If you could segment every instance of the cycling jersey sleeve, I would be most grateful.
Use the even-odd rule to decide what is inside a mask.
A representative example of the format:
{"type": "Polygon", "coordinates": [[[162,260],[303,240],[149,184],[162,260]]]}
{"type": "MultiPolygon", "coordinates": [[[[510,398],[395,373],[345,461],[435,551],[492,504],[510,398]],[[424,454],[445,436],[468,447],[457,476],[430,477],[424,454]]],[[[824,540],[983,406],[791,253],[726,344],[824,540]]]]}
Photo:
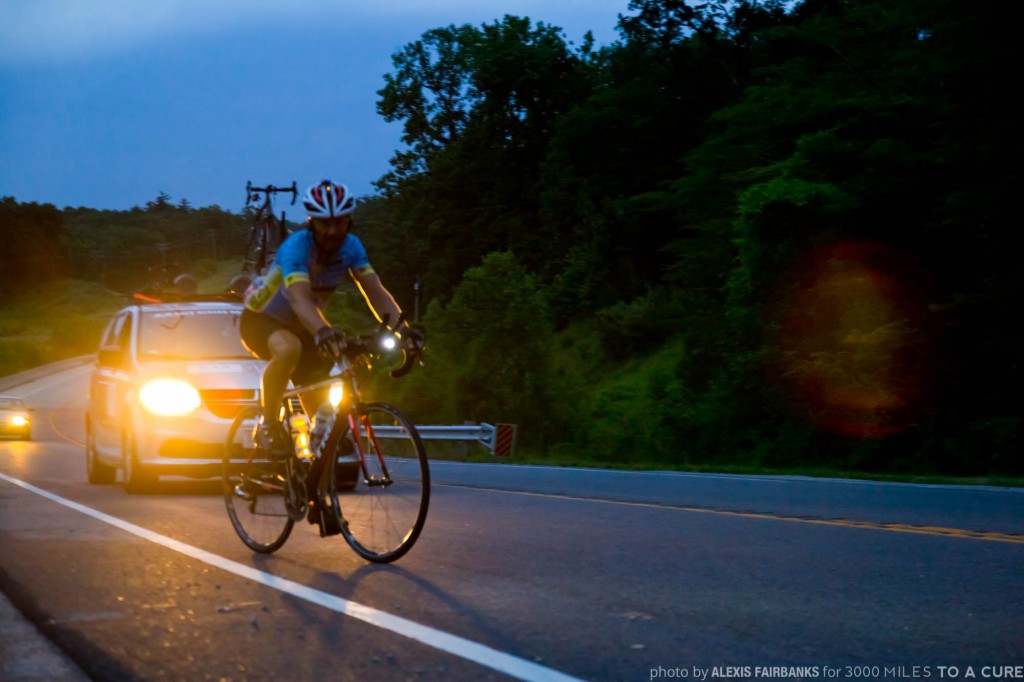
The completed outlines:
{"type": "Polygon", "coordinates": [[[361,241],[357,238],[350,236],[346,241],[345,247],[351,247],[347,249],[346,258],[351,273],[355,276],[374,272],[366,251],[361,241]]]}
{"type": "Polygon", "coordinates": [[[284,287],[290,286],[297,281],[310,281],[309,264],[309,254],[312,246],[310,233],[305,231],[292,235],[284,241],[275,257],[274,265],[280,267],[284,287]]]}

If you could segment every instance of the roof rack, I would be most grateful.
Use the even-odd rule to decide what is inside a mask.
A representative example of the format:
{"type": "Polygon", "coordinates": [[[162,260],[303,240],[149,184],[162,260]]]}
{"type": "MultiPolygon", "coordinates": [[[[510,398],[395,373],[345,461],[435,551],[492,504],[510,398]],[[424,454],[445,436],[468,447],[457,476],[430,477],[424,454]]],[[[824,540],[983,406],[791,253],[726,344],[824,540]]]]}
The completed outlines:
{"type": "Polygon", "coordinates": [[[176,292],[135,292],[129,298],[145,303],[166,303],[189,302],[231,302],[238,303],[242,300],[238,295],[230,293],[212,294],[190,294],[186,295],[176,292]]]}

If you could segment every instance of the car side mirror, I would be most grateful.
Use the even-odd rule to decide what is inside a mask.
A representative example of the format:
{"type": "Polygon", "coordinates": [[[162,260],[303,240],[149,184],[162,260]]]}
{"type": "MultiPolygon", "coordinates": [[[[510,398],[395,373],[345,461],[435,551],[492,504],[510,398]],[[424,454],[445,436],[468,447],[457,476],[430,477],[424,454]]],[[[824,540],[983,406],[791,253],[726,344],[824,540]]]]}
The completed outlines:
{"type": "Polygon", "coordinates": [[[107,346],[99,349],[98,354],[98,364],[106,366],[120,366],[123,361],[123,354],[121,348],[117,346],[107,346]]]}

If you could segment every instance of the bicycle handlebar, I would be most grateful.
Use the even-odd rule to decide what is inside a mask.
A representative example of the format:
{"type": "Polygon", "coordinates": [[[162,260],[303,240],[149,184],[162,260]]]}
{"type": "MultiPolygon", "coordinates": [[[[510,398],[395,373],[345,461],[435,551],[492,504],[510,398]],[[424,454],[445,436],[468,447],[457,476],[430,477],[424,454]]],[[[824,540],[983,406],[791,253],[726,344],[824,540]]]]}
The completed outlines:
{"type": "MultiPolygon", "coordinates": [[[[387,315],[374,333],[355,336],[343,336],[339,345],[340,353],[352,360],[367,356],[381,356],[387,351],[393,349],[397,334],[388,325],[388,320],[387,315]]],[[[400,378],[409,372],[415,363],[423,364],[423,343],[421,337],[407,342],[402,346],[403,360],[401,366],[389,373],[392,378],[400,378]]],[[[396,327],[400,327],[404,319],[404,313],[400,318],[396,327]]]]}
{"type": "Polygon", "coordinates": [[[295,181],[288,187],[278,187],[271,185],[264,187],[253,187],[251,181],[247,181],[246,189],[247,193],[247,204],[258,200],[261,192],[265,197],[268,202],[271,194],[287,192],[292,194],[291,204],[294,205],[297,198],[297,185],[295,181]]]}

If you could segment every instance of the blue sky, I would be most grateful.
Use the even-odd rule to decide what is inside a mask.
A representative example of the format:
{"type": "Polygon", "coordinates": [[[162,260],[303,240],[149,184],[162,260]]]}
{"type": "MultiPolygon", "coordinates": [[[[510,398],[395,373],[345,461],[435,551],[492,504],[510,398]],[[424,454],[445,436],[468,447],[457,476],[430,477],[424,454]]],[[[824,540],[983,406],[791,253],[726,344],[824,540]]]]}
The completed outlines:
{"type": "MultiPolygon", "coordinates": [[[[0,3],[0,197],[12,196],[18,201],[122,210],[144,205],[162,192],[197,207],[215,205],[236,212],[244,206],[246,183],[308,186],[325,175],[361,194],[373,193],[372,183],[387,171],[389,159],[400,146],[401,124],[384,122],[376,113],[377,92],[392,69],[391,56],[433,27],[490,23],[509,13],[563,28],[567,39],[577,44],[590,29],[600,45],[615,41],[618,15],[628,13],[628,0],[376,0],[364,3],[320,0],[5,0],[0,3]]],[[[279,208],[297,216],[300,209],[283,203],[279,208]]]]}

